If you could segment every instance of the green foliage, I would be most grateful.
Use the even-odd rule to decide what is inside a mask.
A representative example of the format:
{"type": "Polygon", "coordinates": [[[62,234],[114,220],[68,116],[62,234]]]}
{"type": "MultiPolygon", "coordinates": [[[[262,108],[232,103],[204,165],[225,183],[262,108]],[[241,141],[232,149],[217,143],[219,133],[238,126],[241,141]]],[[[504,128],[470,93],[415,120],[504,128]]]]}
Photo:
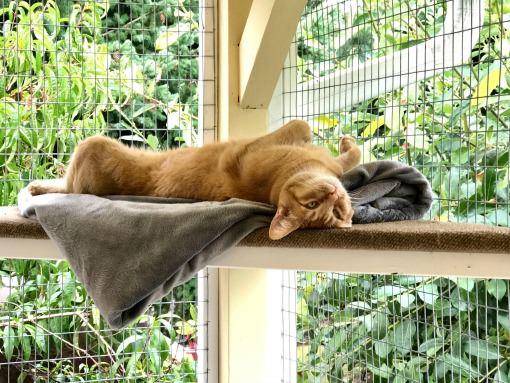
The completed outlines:
{"type": "Polygon", "coordinates": [[[198,0],[191,2],[130,2],[128,6],[118,2],[108,10],[106,2],[82,1],[70,4],[66,1],[63,13],[53,0],[44,2],[11,2],[0,11],[4,22],[0,38],[0,48],[3,53],[0,59],[0,204],[12,204],[26,179],[60,177],[76,143],[86,136],[103,132],[132,142],[136,141],[157,149],[180,145],[192,146],[195,142],[198,108],[197,90],[198,68],[197,58],[198,40],[198,0]],[[134,15],[139,15],[130,22],[126,18],[134,15]],[[118,28],[130,24],[131,28],[118,28]]]}
{"type": "Polygon", "coordinates": [[[493,378],[508,379],[508,352],[510,348],[508,310],[508,282],[458,278],[352,275],[314,273],[298,273],[298,308],[297,313],[298,363],[299,382],[319,381],[326,383],[354,381],[391,382],[469,382],[489,381],[493,378]]]}
{"type": "MultiPolygon", "coordinates": [[[[429,79],[366,101],[347,111],[333,111],[328,115],[316,117],[322,128],[316,132],[318,142],[331,142],[330,149],[336,153],[339,135],[348,134],[358,137],[358,143],[364,147],[364,162],[382,159],[395,159],[415,166],[427,176],[436,195],[436,201],[430,215],[432,219],[510,226],[509,197],[509,185],[510,74],[507,57],[510,53],[509,26],[501,22],[510,15],[510,4],[507,0],[502,4],[494,1],[487,4],[484,23],[479,42],[474,46],[469,64],[449,69],[429,79]]],[[[424,6],[421,0],[401,2],[374,1],[350,13],[337,6],[322,9],[320,5],[303,18],[298,36],[298,71],[303,81],[322,76],[333,71],[419,43],[436,33],[443,23],[444,3],[424,6]],[[358,28],[352,36],[347,35],[346,25],[352,25],[358,28]],[[400,12],[415,8],[403,19],[400,12]]]]}
{"type": "Polygon", "coordinates": [[[68,17],[63,17],[53,1],[43,3],[12,2],[2,10],[3,26],[0,36],[0,48],[2,52],[0,59],[1,80],[0,93],[0,204],[13,203],[22,184],[21,179],[40,178],[50,175],[61,175],[70,150],[84,134],[92,134],[104,130],[105,124],[102,112],[108,108],[108,86],[115,86],[116,80],[108,84],[107,75],[117,80],[116,72],[110,71],[107,65],[107,50],[96,27],[101,25],[101,18],[106,10],[99,5],[94,5],[90,2],[82,2],[74,5],[68,17]]]}
{"type": "MultiPolygon", "coordinates": [[[[128,329],[121,331],[112,331],[102,319],[81,284],[76,281],[66,262],[16,261],[0,261],[0,298],[0,354],[4,355],[5,361],[0,356],[0,362],[24,361],[23,370],[27,380],[48,376],[54,379],[64,378],[68,381],[122,380],[129,377],[141,382],[195,382],[196,334],[196,308],[187,301],[181,308],[168,301],[157,304],[128,329]],[[186,319],[178,315],[179,311],[187,315],[186,319]]],[[[11,376],[17,376],[16,365],[12,364],[11,376]]]]}
{"type": "MultiPolygon", "coordinates": [[[[298,381],[302,383],[379,382],[383,383],[428,382],[435,383],[458,382],[510,382],[508,359],[510,343],[509,296],[507,281],[457,278],[351,275],[315,273],[298,273],[297,333],[298,381]]],[[[469,64],[444,71],[431,79],[374,98],[345,111],[340,110],[315,118],[320,128],[314,132],[316,142],[325,144],[335,154],[339,137],[344,134],[354,135],[363,149],[365,162],[382,159],[393,159],[415,166],[427,176],[437,197],[429,218],[445,221],[472,222],[510,226],[509,206],[510,78],[508,59],[510,52],[509,27],[510,1],[487,1],[480,41],[473,47],[469,64]]],[[[298,35],[298,81],[307,81],[416,44],[437,33],[444,21],[445,4],[414,0],[399,2],[367,0],[359,8],[351,10],[334,2],[309,1],[298,35]],[[350,35],[348,25],[357,27],[350,35]]]]}
{"type": "Polygon", "coordinates": [[[129,103],[125,103],[120,111],[112,110],[107,115],[108,127],[119,134],[125,130],[130,131],[133,124],[139,129],[144,129],[145,134],[153,134],[164,148],[184,144],[191,146],[198,127],[198,97],[197,93],[198,71],[198,0],[185,1],[169,0],[157,1],[135,0],[128,2],[112,1],[106,20],[108,30],[105,34],[106,41],[115,61],[122,65],[124,61],[131,63],[133,76],[139,90],[133,96],[129,103]]]}
{"type": "Polygon", "coordinates": [[[309,0],[296,35],[298,57],[297,68],[301,78],[304,81],[328,74],[340,68],[346,68],[360,62],[364,62],[371,58],[378,58],[394,51],[410,47],[418,44],[439,31],[444,21],[445,3],[439,2],[431,4],[424,0],[393,1],[385,0],[373,0],[359,2],[361,6],[357,7],[355,2],[349,3],[343,6],[334,1],[328,6],[326,1],[309,0]]]}
{"type": "MultiPolygon", "coordinates": [[[[101,1],[3,1],[0,13],[3,22],[0,37],[0,205],[15,204],[18,191],[31,179],[61,177],[76,142],[90,135],[104,133],[157,149],[179,145],[193,145],[198,113],[197,88],[198,1],[187,2],[157,1],[151,2],[133,1],[126,5],[101,1]]],[[[195,382],[196,333],[195,279],[175,290],[126,331],[114,332],[103,322],[84,289],[65,262],[0,261],[0,363],[25,362],[9,365],[10,378],[29,382],[49,378],[56,381],[95,381],[101,379],[142,381],[195,382]]]]}

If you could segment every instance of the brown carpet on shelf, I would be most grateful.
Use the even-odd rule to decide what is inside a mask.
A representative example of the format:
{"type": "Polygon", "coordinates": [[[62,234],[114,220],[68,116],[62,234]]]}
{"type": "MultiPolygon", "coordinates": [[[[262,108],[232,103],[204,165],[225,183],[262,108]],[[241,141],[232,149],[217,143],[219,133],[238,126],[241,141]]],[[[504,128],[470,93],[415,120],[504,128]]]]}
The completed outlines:
{"type": "Polygon", "coordinates": [[[34,239],[48,239],[48,237],[44,230],[38,222],[24,218],[20,215],[17,207],[11,206],[6,207],[0,207],[0,237],[7,238],[34,239]]]}
{"type": "MultiPolygon", "coordinates": [[[[268,238],[266,229],[260,229],[254,232],[241,241],[239,246],[258,247],[324,248],[389,250],[442,251],[490,253],[510,253],[510,228],[506,228],[487,225],[448,223],[429,221],[401,221],[387,223],[360,225],[355,225],[349,229],[309,230],[300,230],[279,241],[273,241],[268,238]]],[[[27,239],[44,239],[48,238],[41,226],[36,222],[20,216],[16,207],[0,207],[0,237],[27,239]]]]}

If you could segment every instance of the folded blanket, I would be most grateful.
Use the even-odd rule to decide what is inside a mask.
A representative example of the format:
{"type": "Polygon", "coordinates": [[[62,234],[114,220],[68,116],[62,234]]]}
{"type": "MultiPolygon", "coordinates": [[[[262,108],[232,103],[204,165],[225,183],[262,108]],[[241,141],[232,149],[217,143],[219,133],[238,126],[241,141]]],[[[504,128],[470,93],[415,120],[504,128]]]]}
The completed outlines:
{"type": "MultiPolygon", "coordinates": [[[[120,328],[126,326],[144,312],[150,304],[167,294],[173,287],[188,280],[216,256],[236,244],[253,230],[270,224],[275,209],[269,205],[236,199],[220,202],[201,202],[170,198],[122,196],[99,197],[91,195],[65,194],[50,194],[33,197],[24,189],[20,194],[18,205],[23,216],[39,220],[48,235],[57,245],[94,301],[103,316],[112,328],[120,328]]],[[[430,188],[426,180],[416,169],[389,161],[383,161],[360,166],[345,174],[341,180],[356,200],[354,223],[377,222],[419,218],[430,208],[431,198],[430,188]]]]}
{"type": "Polygon", "coordinates": [[[428,180],[415,168],[393,161],[378,161],[358,166],[339,178],[350,195],[354,206],[353,224],[387,222],[405,220],[420,219],[428,212],[432,203],[432,192],[428,180]]]}

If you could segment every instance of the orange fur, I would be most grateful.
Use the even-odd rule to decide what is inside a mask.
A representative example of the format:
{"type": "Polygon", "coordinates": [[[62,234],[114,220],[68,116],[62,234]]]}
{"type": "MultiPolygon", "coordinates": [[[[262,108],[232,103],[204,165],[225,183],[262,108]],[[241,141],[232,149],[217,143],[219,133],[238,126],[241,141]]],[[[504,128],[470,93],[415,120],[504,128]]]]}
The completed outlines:
{"type": "Polygon", "coordinates": [[[270,228],[270,238],[278,239],[301,227],[351,227],[352,209],[350,200],[338,177],[359,163],[361,154],[353,139],[345,136],[340,146],[341,155],[334,160],[325,149],[311,145],[311,130],[305,122],[296,120],[290,122],[278,130],[257,139],[207,145],[200,148],[190,148],[156,152],[129,148],[110,138],[99,136],[88,138],[79,144],[73,156],[64,180],[56,181],[34,181],[29,186],[29,190],[33,195],[56,192],[108,195],[120,194],[186,198],[221,201],[230,198],[237,198],[270,203],[278,208],[270,228]]]}

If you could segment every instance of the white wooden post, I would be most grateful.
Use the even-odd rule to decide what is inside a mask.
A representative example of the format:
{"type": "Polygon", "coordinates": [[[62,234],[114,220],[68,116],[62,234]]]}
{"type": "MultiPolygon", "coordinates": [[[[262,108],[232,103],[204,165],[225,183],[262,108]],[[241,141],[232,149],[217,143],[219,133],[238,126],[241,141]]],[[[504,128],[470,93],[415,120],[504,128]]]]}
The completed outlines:
{"type": "MultiPolygon", "coordinates": [[[[219,269],[218,301],[219,305],[219,383],[280,383],[283,377],[282,348],[281,290],[283,274],[279,271],[226,269],[219,269]]],[[[250,0],[218,0],[219,67],[218,76],[219,81],[218,98],[219,122],[219,139],[223,140],[257,136],[266,133],[268,122],[268,109],[242,109],[239,104],[239,46],[251,5],[250,0]]]]}
{"type": "Polygon", "coordinates": [[[232,269],[220,269],[220,317],[220,382],[267,383],[282,383],[283,376],[282,307],[282,272],[278,270],[232,269]]]}

